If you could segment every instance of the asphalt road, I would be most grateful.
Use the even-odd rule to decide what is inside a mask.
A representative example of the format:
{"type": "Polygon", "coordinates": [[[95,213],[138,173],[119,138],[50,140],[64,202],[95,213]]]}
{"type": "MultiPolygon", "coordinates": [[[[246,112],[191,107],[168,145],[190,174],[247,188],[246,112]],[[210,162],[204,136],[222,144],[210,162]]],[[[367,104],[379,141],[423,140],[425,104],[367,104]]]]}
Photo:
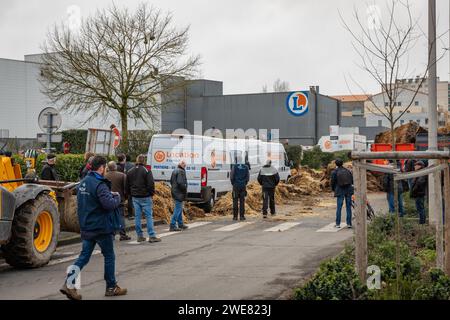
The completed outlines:
{"type": "MultiPolygon", "coordinates": [[[[321,261],[340,252],[344,246],[353,236],[353,230],[345,228],[337,232],[329,227],[333,220],[334,208],[321,208],[323,214],[294,219],[283,220],[284,213],[295,210],[295,204],[281,207],[277,219],[264,220],[260,217],[252,217],[245,223],[235,223],[228,217],[207,222],[195,222],[189,230],[178,233],[169,233],[166,226],[156,226],[157,233],[162,237],[162,242],[154,244],[146,243],[136,244],[134,233],[130,233],[135,241],[123,242],[116,241],[116,272],[119,285],[128,288],[129,295],[115,299],[271,299],[288,298],[292,288],[316,270],[321,261]]],[[[0,260],[0,299],[66,299],[58,292],[64,280],[65,269],[76,259],[80,249],[80,244],[59,247],[49,265],[42,268],[30,270],[16,270],[6,266],[0,260]]],[[[99,251],[95,251],[90,262],[81,274],[81,292],[84,299],[104,299],[103,258],[99,251]]],[[[383,195],[378,194],[370,197],[382,204],[383,195]]]]}

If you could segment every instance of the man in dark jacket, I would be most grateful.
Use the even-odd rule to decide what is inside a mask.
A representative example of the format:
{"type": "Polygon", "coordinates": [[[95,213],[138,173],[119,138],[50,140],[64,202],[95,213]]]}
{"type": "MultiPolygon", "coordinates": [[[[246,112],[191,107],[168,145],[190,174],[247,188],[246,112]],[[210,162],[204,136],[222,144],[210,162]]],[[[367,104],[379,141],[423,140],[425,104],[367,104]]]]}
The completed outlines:
{"type": "Polygon", "coordinates": [[[275,206],[275,191],[276,187],[279,183],[280,179],[279,174],[276,168],[272,166],[271,160],[268,160],[265,166],[263,166],[258,175],[257,179],[259,183],[262,187],[263,201],[263,207],[262,212],[264,218],[267,218],[268,208],[270,203],[270,211],[272,216],[276,215],[275,206]]]}
{"type": "Polygon", "coordinates": [[[230,180],[233,187],[232,196],[233,194],[233,219],[235,222],[238,218],[238,211],[239,213],[241,221],[246,220],[245,215],[245,198],[247,194],[246,187],[249,181],[250,175],[248,166],[242,162],[240,158],[236,156],[234,165],[232,165],[230,176],[230,180]]]}
{"type": "Polygon", "coordinates": [[[104,257],[104,278],[106,282],[106,289],[105,296],[117,296],[126,294],[128,290],[120,288],[117,284],[115,277],[115,258],[113,240],[113,235],[116,228],[117,228],[114,211],[120,206],[121,199],[118,193],[111,192],[111,187],[110,182],[103,177],[106,165],[106,158],[97,155],[93,160],[92,165],[92,171],[80,183],[77,194],[78,215],[81,232],[82,246],[82,250],[80,255],[72,267],[67,276],[66,281],[60,291],[70,299],[81,300],[81,296],[77,291],[74,285],[74,275],[78,277],[79,273],[88,262],[96,245],[98,244],[104,257]]]}
{"type": "MultiPolygon", "coordinates": [[[[394,192],[394,178],[393,174],[385,174],[383,178],[383,186],[387,196],[388,205],[390,214],[391,213],[395,213],[394,192]]],[[[403,186],[402,181],[398,181],[397,183],[398,187],[398,203],[399,213],[402,218],[404,214],[403,198],[402,193],[403,195],[403,186]]]]}
{"type": "Polygon", "coordinates": [[[183,202],[185,201],[187,193],[187,181],[185,169],[186,165],[185,161],[181,161],[176,169],[172,173],[170,181],[171,183],[171,191],[172,197],[174,201],[174,210],[171,221],[170,227],[170,231],[180,231],[188,228],[183,222],[183,214],[182,216],[183,208],[183,202]]]}
{"type": "Polygon", "coordinates": [[[60,180],[59,179],[55,166],[56,164],[56,155],[52,154],[48,154],[47,157],[47,162],[43,167],[41,174],[41,180],[56,181],[60,180]]]}
{"type": "MultiPolygon", "coordinates": [[[[410,195],[411,198],[415,199],[416,210],[418,211],[419,215],[419,224],[426,224],[426,217],[424,204],[427,191],[428,180],[427,176],[422,176],[413,179],[411,184],[410,195]]],[[[425,167],[425,163],[422,161],[417,161],[415,164],[415,171],[421,170],[425,167]]]]}
{"type": "Polygon", "coordinates": [[[154,232],[152,205],[153,207],[152,198],[155,193],[155,186],[153,176],[151,170],[147,169],[145,165],[145,155],[139,155],[136,160],[136,164],[132,169],[127,172],[126,185],[126,193],[131,196],[135,214],[135,227],[137,235],[137,241],[140,242],[146,241],[146,239],[143,235],[141,224],[141,216],[143,211],[146,217],[147,225],[147,230],[149,237],[149,243],[161,242],[161,239],[156,237],[155,230],[154,232]]]}
{"type": "Polygon", "coordinates": [[[118,192],[121,198],[121,203],[118,209],[120,213],[120,220],[122,227],[119,232],[120,236],[120,241],[126,241],[131,239],[127,234],[125,229],[124,212],[124,201],[126,198],[125,187],[126,189],[126,176],[124,173],[117,171],[117,164],[113,161],[108,162],[108,170],[106,174],[105,173],[105,178],[111,182],[111,188],[113,192],[118,192]]]}
{"type": "MultiPolygon", "coordinates": [[[[134,167],[133,163],[131,162],[130,161],[129,156],[123,153],[121,153],[117,155],[118,160],[117,167],[117,171],[125,173],[125,174],[134,167]]],[[[127,215],[128,219],[132,219],[134,215],[134,213],[132,201],[131,197],[127,197],[127,215]]]]}
{"type": "Polygon", "coordinates": [[[344,201],[345,199],[347,217],[346,215],[346,223],[348,228],[352,228],[352,213],[351,209],[352,201],[352,196],[354,192],[353,183],[353,178],[352,173],[348,169],[343,167],[343,161],[338,158],[335,162],[337,168],[332,172],[331,179],[331,186],[337,199],[336,222],[336,228],[340,228],[341,218],[341,213],[344,201]]]}

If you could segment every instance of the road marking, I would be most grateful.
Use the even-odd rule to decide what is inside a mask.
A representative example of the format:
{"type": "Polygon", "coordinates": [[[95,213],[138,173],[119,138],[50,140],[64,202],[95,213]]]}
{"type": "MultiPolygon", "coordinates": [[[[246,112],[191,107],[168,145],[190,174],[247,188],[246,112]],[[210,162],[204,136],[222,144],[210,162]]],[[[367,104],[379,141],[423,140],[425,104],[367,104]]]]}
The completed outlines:
{"type": "Polygon", "coordinates": [[[230,225],[225,226],[214,230],[215,231],[224,232],[228,232],[236,230],[246,226],[255,223],[253,222],[237,222],[239,223],[234,223],[230,225]]]}
{"type": "Polygon", "coordinates": [[[341,228],[337,228],[335,227],[335,223],[330,223],[330,224],[316,231],[317,232],[327,232],[329,233],[338,232],[346,228],[348,226],[345,223],[341,224],[341,228]]]}
{"type": "MultiPolygon", "coordinates": [[[[67,257],[53,260],[50,261],[48,265],[50,266],[58,264],[63,263],[77,259],[79,255],[78,254],[67,257]]],[[[92,254],[92,256],[96,255],[98,254],[102,252],[99,250],[94,250],[92,254]]]]}
{"type": "MultiPolygon", "coordinates": [[[[74,253],[73,251],[69,252],[56,252],[55,255],[60,256],[67,256],[65,257],[52,260],[51,259],[47,266],[50,266],[66,262],[71,261],[77,259],[79,255],[74,253]]],[[[6,263],[2,263],[1,265],[0,263],[0,269],[2,269],[10,266],[6,263]]],[[[98,250],[94,250],[92,254],[92,255],[96,255],[102,252],[98,250]]]]}
{"type": "MultiPolygon", "coordinates": [[[[197,228],[202,226],[210,224],[212,222],[193,222],[195,223],[186,224],[187,227],[188,225],[188,230],[191,229],[197,228]]],[[[169,232],[170,229],[169,228],[165,228],[164,230],[165,232],[169,232]]]]}
{"type": "Polygon", "coordinates": [[[286,222],[265,230],[263,231],[268,232],[282,232],[290,229],[301,224],[301,222],[286,222]]]}

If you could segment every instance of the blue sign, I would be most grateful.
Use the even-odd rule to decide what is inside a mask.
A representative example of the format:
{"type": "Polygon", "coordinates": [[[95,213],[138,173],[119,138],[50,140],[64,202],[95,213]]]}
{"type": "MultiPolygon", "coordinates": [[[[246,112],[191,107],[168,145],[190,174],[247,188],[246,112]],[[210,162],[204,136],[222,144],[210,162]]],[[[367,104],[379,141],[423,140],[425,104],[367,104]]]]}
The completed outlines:
{"type": "Polygon", "coordinates": [[[309,92],[305,91],[296,91],[298,92],[293,92],[288,95],[286,102],[286,107],[289,113],[294,116],[298,117],[303,116],[309,111],[309,101],[308,96],[309,92]]]}

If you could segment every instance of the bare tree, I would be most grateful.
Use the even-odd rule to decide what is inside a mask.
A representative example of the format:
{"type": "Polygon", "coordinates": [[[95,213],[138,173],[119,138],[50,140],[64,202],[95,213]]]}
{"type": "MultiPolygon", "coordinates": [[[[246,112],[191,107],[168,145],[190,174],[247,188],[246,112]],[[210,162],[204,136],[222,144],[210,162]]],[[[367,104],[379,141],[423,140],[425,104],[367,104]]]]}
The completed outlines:
{"type": "MultiPolygon", "coordinates": [[[[378,7],[372,6],[367,7],[368,19],[364,21],[356,8],[353,15],[356,27],[351,27],[340,14],[344,27],[353,39],[353,48],[360,58],[360,66],[382,89],[381,93],[383,98],[381,103],[377,101],[362,88],[358,81],[352,78],[355,84],[369,97],[370,103],[368,107],[368,111],[386,118],[390,125],[392,150],[396,150],[395,126],[405,113],[411,108],[425,81],[430,67],[430,62],[423,67],[414,88],[407,88],[401,79],[412,78],[416,70],[412,70],[409,61],[411,51],[423,35],[418,24],[418,20],[412,17],[410,2],[399,0],[386,1],[386,10],[388,17],[383,21],[378,7]],[[410,100],[400,106],[397,102],[399,98],[405,90],[411,90],[410,100]]],[[[396,211],[396,256],[397,278],[396,286],[398,295],[401,275],[400,264],[400,222],[398,211],[398,185],[394,182],[394,199],[396,211]]]]}
{"type": "Polygon", "coordinates": [[[274,82],[273,87],[273,92],[286,92],[290,90],[289,85],[290,84],[286,81],[282,81],[279,79],[278,79],[274,82]]]}
{"type": "Polygon", "coordinates": [[[53,27],[42,47],[44,52],[41,79],[46,96],[54,103],[60,105],[62,109],[75,114],[84,113],[88,115],[88,121],[97,117],[105,117],[111,114],[120,120],[122,132],[122,150],[128,150],[128,120],[143,121],[152,129],[152,125],[159,117],[161,108],[175,96],[174,91],[185,85],[185,81],[196,74],[200,59],[199,56],[187,56],[189,27],[178,29],[173,26],[172,15],[160,11],[143,3],[133,12],[113,5],[107,9],[97,11],[95,15],[83,20],[80,29],[76,33],[64,24],[53,27]]]}
{"type": "Polygon", "coordinates": [[[352,45],[360,60],[359,67],[369,75],[382,89],[382,101],[376,101],[372,95],[366,93],[358,81],[352,78],[353,82],[368,96],[369,102],[366,107],[370,113],[384,117],[390,123],[393,150],[395,150],[396,139],[394,128],[405,113],[409,111],[427,78],[428,70],[432,67],[429,63],[419,71],[411,67],[409,61],[411,52],[424,34],[420,29],[417,19],[413,18],[411,11],[411,6],[408,1],[395,0],[386,2],[387,19],[383,22],[375,6],[369,6],[367,11],[369,15],[367,21],[363,19],[358,11],[354,9],[354,20],[356,24],[356,28],[350,26],[341,15],[341,19],[345,28],[353,39],[352,45]],[[408,98],[401,106],[396,103],[406,90],[412,91],[408,98]],[[413,88],[407,86],[403,80],[412,77],[419,74],[413,88]]]}
{"type": "MultiPolygon", "coordinates": [[[[278,79],[274,81],[272,88],[273,91],[271,92],[286,92],[290,90],[289,82],[285,81],[283,81],[278,78],[278,79]]],[[[262,88],[262,92],[265,93],[269,92],[268,91],[268,87],[267,84],[264,84],[262,88]]]]}

